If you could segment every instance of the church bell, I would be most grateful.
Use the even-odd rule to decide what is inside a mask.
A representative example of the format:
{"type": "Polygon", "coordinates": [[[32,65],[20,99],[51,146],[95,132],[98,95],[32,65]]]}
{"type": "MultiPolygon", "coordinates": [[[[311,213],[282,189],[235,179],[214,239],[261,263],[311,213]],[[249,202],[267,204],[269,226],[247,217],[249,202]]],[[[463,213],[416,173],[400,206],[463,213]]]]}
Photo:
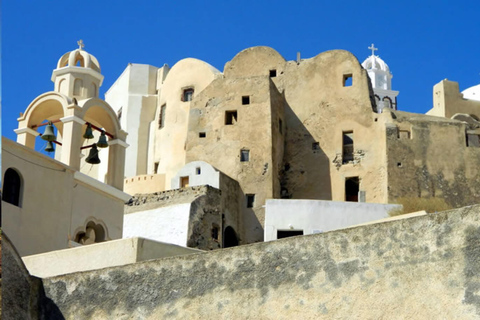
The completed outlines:
{"type": "Polygon", "coordinates": [[[92,124],[88,123],[87,126],[86,130],[83,136],[83,138],[88,139],[90,139],[94,138],[94,137],[91,125],[92,124]]]}
{"type": "Polygon", "coordinates": [[[87,163],[92,164],[98,164],[101,162],[98,156],[98,150],[96,145],[94,143],[91,148],[88,156],[85,160],[87,163]]]}
{"type": "Polygon", "coordinates": [[[53,152],[55,151],[54,146],[52,141],[47,141],[47,146],[45,147],[45,151],[48,152],[53,152]]]}
{"type": "MultiPolygon", "coordinates": [[[[49,121],[42,136],[40,137],[44,140],[51,142],[56,140],[56,135],[55,137],[53,125],[51,121],[49,121]]],[[[52,147],[53,149],[53,144],[52,147]]],[[[47,146],[48,148],[48,145],[47,146]]]]}
{"type": "Polygon", "coordinates": [[[97,146],[100,148],[104,148],[108,147],[108,144],[105,132],[103,131],[102,130],[98,143],[97,141],[97,146]]]}

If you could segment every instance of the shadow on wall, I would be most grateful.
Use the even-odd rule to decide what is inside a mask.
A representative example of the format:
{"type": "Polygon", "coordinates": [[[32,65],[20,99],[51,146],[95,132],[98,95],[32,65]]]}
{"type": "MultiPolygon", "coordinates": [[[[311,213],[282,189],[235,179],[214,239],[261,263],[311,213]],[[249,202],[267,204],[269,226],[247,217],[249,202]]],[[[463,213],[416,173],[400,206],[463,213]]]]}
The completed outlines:
{"type": "Polygon", "coordinates": [[[321,143],[313,137],[285,100],[285,118],[287,122],[283,169],[280,172],[281,194],[281,198],[288,199],[305,199],[332,200],[331,182],[330,173],[330,162],[328,157],[321,148],[321,143]]]}

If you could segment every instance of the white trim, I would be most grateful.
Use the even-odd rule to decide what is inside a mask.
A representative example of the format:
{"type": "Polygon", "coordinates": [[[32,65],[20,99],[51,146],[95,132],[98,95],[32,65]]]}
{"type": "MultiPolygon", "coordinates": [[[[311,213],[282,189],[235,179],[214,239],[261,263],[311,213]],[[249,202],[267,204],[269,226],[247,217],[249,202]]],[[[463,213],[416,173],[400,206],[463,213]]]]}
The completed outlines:
{"type": "Polygon", "coordinates": [[[132,196],[111,186],[103,183],[97,180],[78,171],[74,172],[74,179],[78,181],[88,185],[108,195],[123,201],[124,202],[128,201],[132,196]]]}
{"type": "Polygon", "coordinates": [[[64,123],[65,123],[73,121],[78,123],[82,125],[83,125],[87,122],[86,121],[76,116],[72,115],[73,116],[67,116],[59,119],[64,123]]]}
{"type": "Polygon", "coordinates": [[[103,82],[104,76],[99,72],[95,70],[88,67],[69,66],[65,66],[67,67],[64,67],[53,70],[51,80],[53,82],[55,82],[56,77],[58,77],[64,74],[71,73],[75,73],[86,74],[90,75],[99,80],[99,86],[101,86],[103,82]]]}
{"type": "Polygon", "coordinates": [[[41,134],[35,130],[34,130],[30,128],[26,127],[24,128],[19,128],[14,130],[14,132],[18,135],[24,133],[28,133],[32,135],[37,136],[41,134]]]}
{"type": "Polygon", "coordinates": [[[113,145],[117,144],[125,148],[126,148],[130,145],[126,143],[126,142],[119,139],[113,139],[115,140],[110,140],[108,141],[109,145],[113,145]]]}

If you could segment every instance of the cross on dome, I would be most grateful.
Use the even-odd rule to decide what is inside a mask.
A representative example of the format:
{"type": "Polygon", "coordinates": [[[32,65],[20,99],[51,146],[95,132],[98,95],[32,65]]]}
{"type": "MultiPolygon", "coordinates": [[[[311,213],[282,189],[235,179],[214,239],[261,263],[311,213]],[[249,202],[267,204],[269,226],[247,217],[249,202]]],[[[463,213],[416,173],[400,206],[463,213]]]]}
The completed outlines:
{"type": "Polygon", "coordinates": [[[378,48],[375,48],[373,42],[372,44],[369,48],[368,46],[368,49],[372,50],[372,56],[374,56],[374,52],[378,50],[378,48]]]}
{"type": "Polygon", "coordinates": [[[82,50],[83,50],[84,46],[85,46],[82,39],[78,40],[80,41],[77,41],[78,46],[79,44],[79,49],[82,50]]]}

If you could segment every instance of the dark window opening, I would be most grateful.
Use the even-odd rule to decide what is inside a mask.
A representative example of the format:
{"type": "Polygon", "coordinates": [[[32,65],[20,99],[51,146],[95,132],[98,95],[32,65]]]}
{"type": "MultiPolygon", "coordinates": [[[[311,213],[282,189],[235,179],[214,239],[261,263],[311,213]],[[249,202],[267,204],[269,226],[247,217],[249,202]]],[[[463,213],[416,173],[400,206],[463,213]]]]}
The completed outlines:
{"type": "Polygon", "coordinates": [[[226,111],[225,116],[225,124],[228,125],[232,125],[236,123],[237,121],[237,111],[235,110],[233,111],[226,111]]]}
{"type": "Polygon", "coordinates": [[[353,157],[354,151],[354,141],[353,132],[344,132],[343,135],[343,153],[342,160],[343,158],[343,163],[347,163],[354,160],[354,155],[353,157]]]}
{"type": "Polygon", "coordinates": [[[249,150],[241,150],[240,155],[240,161],[243,162],[248,162],[249,160],[249,150]]]}
{"type": "Polygon", "coordinates": [[[480,147],[480,135],[476,134],[467,134],[467,147],[480,147]]]}
{"type": "Polygon", "coordinates": [[[312,150],[320,150],[319,143],[320,142],[313,142],[312,145],[312,150]]]}
{"type": "Polygon", "coordinates": [[[212,224],[211,235],[213,240],[218,241],[219,239],[219,231],[220,229],[218,225],[216,224],[212,224]]]}
{"type": "Polygon", "coordinates": [[[344,87],[348,87],[353,85],[353,78],[352,74],[347,74],[343,75],[343,85],[344,87]]]}
{"type": "Polygon", "coordinates": [[[158,172],[159,162],[155,162],[154,165],[154,173],[157,174],[158,172]]]}
{"type": "Polygon", "coordinates": [[[402,167],[402,163],[400,162],[398,162],[397,165],[397,167],[402,167]]]}
{"type": "Polygon", "coordinates": [[[196,169],[196,175],[200,175],[201,173],[201,169],[202,168],[198,167],[196,169]]]}
{"type": "Polygon", "coordinates": [[[187,88],[189,89],[184,89],[183,92],[182,97],[182,101],[186,102],[191,101],[192,101],[194,92],[194,89],[192,88],[187,88]]]}
{"type": "Polygon", "coordinates": [[[205,138],[206,137],[206,133],[204,132],[199,132],[199,138],[205,138]]]}
{"type": "Polygon", "coordinates": [[[246,196],[247,208],[253,208],[254,206],[255,198],[255,194],[247,194],[246,196]]]}
{"type": "Polygon", "coordinates": [[[302,235],[304,234],[303,230],[277,230],[277,239],[280,239],[289,237],[302,235]]]}
{"type": "Polygon", "coordinates": [[[277,75],[277,73],[275,69],[269,71],[269,76],[272,77],[276,77],[277,75]]]}
{"type": "Polygon", "coordinates": [[[163,128],[165,124],[165,116],[166,108],[166,104],[165,104],[161,106],[159,117],[159,129],[163,128]]]}
{"type": "Polygon", "coordinates": [[[246,105],[250,104],[250,96],[242,96],[242,105],[246,105]]]}
{"type": "Polygon", "coordinates": [[[283,133],[283,122],[280,118],[279,120],[279,131],[282,135],[283,133]]]}
{"type": "Polygon", "coordinates": [[[229,226],[225,228],[224,235],[224,248],[238,246],[238,239],[236,233],[232,227],[229,226]]]}
{"type": "Polygon", "coordinates": [[[3,201],[11,204],[16,206],[20,206],[20,200],[21,186],[22,188],[20,175],[14,169],[8,168],[4,174],[3,191],[3,201]]]}
{"type": "Polygon", "coordinates": [[[345,200],[347,201],[354,202],[358,202],[359,186],[359,178],[357,177],[350,177],[352,178],[347,178],[345,181],[345,200]]]}

